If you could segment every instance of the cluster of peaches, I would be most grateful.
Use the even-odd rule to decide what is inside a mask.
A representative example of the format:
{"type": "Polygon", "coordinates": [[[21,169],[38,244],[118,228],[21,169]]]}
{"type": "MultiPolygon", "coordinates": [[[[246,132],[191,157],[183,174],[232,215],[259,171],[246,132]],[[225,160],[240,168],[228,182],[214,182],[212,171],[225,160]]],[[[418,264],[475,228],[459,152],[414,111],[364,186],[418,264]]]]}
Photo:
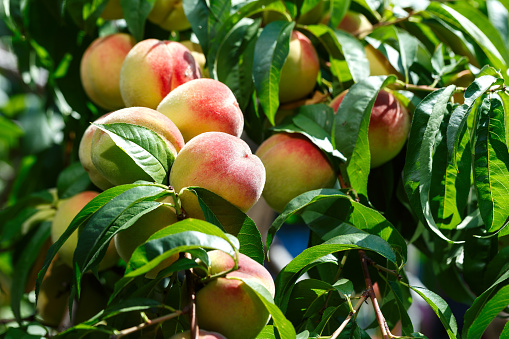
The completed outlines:
{"type": "MultiPolygon", "coordinates": [[[[187,187],[199,186],[216,194],[246,213],[262,196],[274,210],[281,212],[291,199],[309,190],[332,187],[336,184],[337,172],[325,154],[303,135],[295,133],[276,133],[265,140],[253,155],[247,143],[240,138],[244,127],[243,114],[232,91],[220,81],[201,77],[204,67],[204,60],[199,64],[193,55],[201,57],[179,42],[148,39],[136,43],[129,34],[119,33],[99,38],[91,44],[82,57],[81,74],[83,87],[92,102],[111,112],[99,118],[88,127],[81,140],[79,150],[80,161],[95,186],[102,190],[140,180],[153,181],[152,177],[125,151],[106,127],[116,125],[134,125],[154,132],[166,145],[171,161],[167,184],[175,189],[186,217],[205,219],[197,198],[187,187]]],[[[260,302],[240,280],[222,278],[213,279],[199,289],[196,296],[197,314],[201,328],[222,334],[210,334],[212,338],[254,338],[269,320],[269,314],[260,302]]],[[[389,92],[381,91],[374,104],[369,132],[373,168],[393,158],[404,145],[410,122],[409,114],[389,92]]],[[[289,55],[282,69],[279,90],[280,103],[286,103],[306,98],[314,89],[320,70],[318,55],[311,42],[303,33],[292,31],[289,55]]],[[[107,268],[117,263],[119,256],[127,263],[135,249],[161,228],[170,227],[182,217],[170,204],[164,204],[140,218],[137,222],[115,236],[99,268],[107,268]]],[[[78,235],[74,234],[60,249],[59,257],[65,269],[57,267],[50,268],[41,288],[38,306],[41,316],[47,307],[55,308],[54,299],[66,297],[51,282],[51,276],[70,269],[78,235]]],[[[56,241],[83,207],[99,193],[84,192],[60,203],[53,221],[52,238],[56,241]]],[[[274,296],[274,283],[269,272],[262,265],[240,254],[238,270],[228,273],[227,277],[255,278],[274,296]]],[[[230,256],[222,252],[209,252],[211,263],[209,270],[211,276],[230,270],[234,264],[230,256]]],[[[59,324],[63,315],[54,313],[44,321],[59,324]]],[[[329,104],[337,111],[346,91],[329,104]]],[[[175,261],[176,256],[163,264],[168,265],[175,261]]],[[[160,270],[147,274],[148,278],[157,274],[160,270]]],[[[133,140],[141,136],[131,135],[133,140]]]]}

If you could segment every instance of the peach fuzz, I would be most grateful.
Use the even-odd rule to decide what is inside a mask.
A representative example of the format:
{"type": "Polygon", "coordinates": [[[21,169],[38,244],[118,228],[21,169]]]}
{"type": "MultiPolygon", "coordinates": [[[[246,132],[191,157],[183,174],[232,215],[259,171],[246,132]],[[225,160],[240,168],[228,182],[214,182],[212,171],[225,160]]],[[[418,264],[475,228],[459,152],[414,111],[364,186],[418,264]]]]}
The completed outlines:
{"type": "MultiPolygon", "coordinates": [[[[59,201],[58,204],[57,210],[52,222],[51,235],[52,242],[56,242],[69,226],[74,218],[83,208],[88,203],[100,193],[93,191],[84,191],[70,198],[59,201]]],[[[73,268],[73,260],[74,252],[77,246],[78,240],[78,234],[79,230],[77,229],[64,243],[58,251],[58,253],[60,260],[70,267],[73,268]]],[[[115,265],[119,258],[113,242],[112,240],[109,245],[106,253],[99,265],[99,269],[106,269],[115,265]]]]}
{"type": "Polygon", "coordinates": [[[156,109],[172,120],[179,129],[183,136],[186,143],[198,134],[211,131],[217,131],[227,133],[240,138],[244,125],[244,119],[243,114],[233,93],[226,85],[216,80],[203,78],[190,81],[178,87],[169,93],[162,101],[156,109]]]}
{"type": "Polygon", "coordinates": [[[120,91],[119,81],[120,77],[120,71],[125,58],[135,44],[135,40],[131,35],[124,33],[117,33],[97,38],[86,50],[81,60],[80,69],[81,82],[88,97],[97,105],[107,110],[114,110],[124,107],[124,103],[120,91]]]}
{"type": "MultiPolygon", "coordinates": [[[[406,141],[410,129],[411,119],[410,115],[407,111],[392,94],[382,89],[378,95],[373,106],[369,125],[368,136],[371,158],[371,168],[378,167],[392,159],[401,151],[406,141]]],[[[344,91],[329,104],[337,114],[341,114],[339,107],[347,91],[344,91]]]]}
{"type": "Polygon", "coordinates": [[[189,50],[183,45],[177,42],[171,41],[162,41],[154,39],[146,39],[136,44],[127,55],[122,66],[120,74],[120,89],[123,100],[127,107],[137,106],[141,106],[155,109],[166,95],[181,84],[194,79],[200,78],[200,68],[189,50]]]}
{"type": "MultiPolygon", "coordinates": [[[[115,145],[112,139],[104,132],[91,125],[86,131],[80,143],[80,151],[79,149],[80,160],[83,166],[96,186],[104,190],[113,186],[118,185],[131,183],[138,180],[144,180],[153,181],[150,177],[136,165],[132,159],[125,152],[115,145]]],[[[173,122],[162,114],[154,110],[143,107],[132,107],[116,111],[103,116],[95,122],[102,124],[121,123],[133,124],[147,128],[155,132],[163,139],[173,155],[176,156],[183,146],[184,141],[180,132],[173,122]]]]}
{"type": "MultiPolygon", "coordinates": [[[[217,278],[210,281],[196,293],[197,318],[200,325],[203,329],[219,332],[230,339],[244,339],[255,338],[268,322],[269,314],[262,302],[246,284],[240,280],[227,278],[237,278],[252,279],[263,285],[273,297],[275,293],[275,285],[270,273],[260,264],[243,254],[239,254],[238,269],[229,273],[224,277],[217,278]]],[[[213,275],[230,270],[234,267],[234,261],[228,254],[216,250],[208,253],[211,263],[209,273],[213,275]]]]}
{"type": "Polygon", "coordinates": [[[305,35],[298,31],[292,31],[290,40],[289,53],[280,73],[279,90],[279,98],[281,103],[289,102],[304,98],[312,92],[315,86],[317,77],[320,70],[318,55],[314,47],[309,39],[305,35]]]}
{"type": "Polygon", "coordinates": [[[273,208],[276,212],[281,212],[292,199],[305,192],[316,189],[333,187],[336,181],[336,172],[325,154],[315,145],[304,136],[297,133],[277,133],[268,138],[261,144],[256,152],[266,168],[267,176],[266,184],[263,192],[263,196],[269,206],[273,208]]]}
{"type": "MultiPolygon", "coordinates": [[[[252,154],[250,149],[246,142],[239,138],[222,132],[205,132],[195,137],[188,142],[177,156],[170,173],[170,183],[178,193],[184,188],[191,186],[199,186],[215,193],[245,212],[259,199],[265,183],[265,170],[262,163],[258,157],[252,154]]],[[[180,195],[182,205],[188,216],[193,216],[192,211],[201,212],[197,199],[192,193],[180,195]]]]}
{"type": "Polygon", "coordinates": [[[182,31],[190,28],[191,25],[186,16],[183,7],[183,0],[156,0],[152,9],[148,16],[148,20],[158,25],[162,28],[169,31],[182,31]]]}
{"type": "MultiPolygon", "coordinates": [[[[201,330],[199,330],[198,339],[226,339],[224,336],[218,333],[201,330]]],[[[171,339],[191,339],[191,333],[189,330],[181,333],[178,333],[169,338],[171,339]]]]}

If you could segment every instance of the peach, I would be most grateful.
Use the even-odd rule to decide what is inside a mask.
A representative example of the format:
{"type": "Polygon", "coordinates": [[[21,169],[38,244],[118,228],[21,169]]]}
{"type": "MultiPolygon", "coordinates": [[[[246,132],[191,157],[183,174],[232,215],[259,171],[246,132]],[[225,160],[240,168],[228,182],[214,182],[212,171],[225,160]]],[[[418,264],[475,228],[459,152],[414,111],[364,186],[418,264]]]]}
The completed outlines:
{"type": "MultiPolygon", "coordinates": [[[[262,302],[246,284],[239,280],[227,278],[244,278],[256,280],[266,288],[273,297],[275,293],[275,285],[270,273],[260,264],[243,254],[239,254],[238,269],[229,273],[224,277],[215,278],[207,282],[196,294],[196,315],[200,326],[204,329],[218,332],[230,339],[246,339],[255,338],[268,322],[269,314],[262,302]]],[[[208,253],[211,264],[209,271],[210,275],[215,275],[229,270],[234,267],[234,260],[224,252],[215,250],[208,253]]]]}
{"type": "Polygon", "coordinates": [[[184,12],[183,7],[183,0],[156,0],[152,9],[148,16],[148,20],[158,25],[162,28],[169,31],[182,31],[190,28],[191,26],[184,12]]]}
{"type": "MultiPolygon", "coordinates": [[[[410,129],[411,119],[410,115],[407,111],[392,94],[382,89],[378,95],[373,106],[369,126],[368,135],[371,158],[371,168],[378,167],[394,158],[402,149],[406,141],[410,129]]],[[[339,111],[339,107],[347,91],[345,91],[331,101],[330,105],[337,114],[341,114],[339,111]]]]}
{"type": "Polygon", "coordinates": [[[364,35],[370,32],[373,28],[372,24],[369,21],[363,14],[356,12],[351,11],[347,11],[347,12],[337,27],[337,28],[345,31],[350,33],[354,35],[364,35]]]}
{"type": "MultiPolygon", "coordinates": [[[[82,165],[89,174],[90,178],[95,185],[104,190],[113,186],[118,185],[132,183],[138,180],[144,180],[153,181],[153,179],[147,174],[121,149],[115,144],[108,134],[92,125],[86,131],[80,143],[79,154],[82,165]]],[[[96,122],[101,124],[122,123],[133,124],[147,128],[158,134],[166,144],[173,155],[175,157],[185,143],[180,132],[173,122],[162,114],[154,110],[143,107],[132,107],[123,109],[110,113],[99,118],[96,122]]]]}
{"type": "Polygon", "coordinates": [[[385,75],[394,74],[399,76],[399,74],[390,63],[386,57],[378,50],[369,44],[365,46],[366,56],[369,62],[370,71],[370,75],[373,76],[385,75]]]}
{"type": "Polygon", "coordinates": [[[233,93],[226,85],[216,80],[203,78],[205,79],[196,79],[183,84],[172,91],[164,98],[156,109],[172,120],[181,132],[185,142],[202,133],[212,131],[224,132],[240,138],[244,125],[244,119],[243,114],[233,93]]]}
{"type": "MultiPolygon", "coordinates": [[[[224,336],[218,333],[200,330],[199,331],[198,339],[226,339],[224,336]]],[[[169,338],[171,339],[191,339],[191,333],[189,330],[181,333],[178,333],[169,338]]]]}
{"type": "Polygon", "coordinates": [[[194,79],[200,78],[200,68],[189,50],[183,45],[177,42],[171,41],[162,41],[154,39],[146,39],[136,44],[127,55],[122,66],[120,74],[120,91],[124,102],[127,107],[136,106],[141,106],[155,109],[166,95],[181,84],[194,79]]]}
{"type": "Polygon", "coordinates": [[[135,44],[135,40],[131,35],[124,33],[117,33],[97,38],[86,50],[81,60],[80,69],[81,82],[86,93],[91,100],[99,106],[107,110],[114,110],[124,107],[124,103],[120,91],[119,81],[120,77],[120,71],[125,58],[135,44]]]}
{"type": "MultiPolygon", "coordinates": [[[[265,170],[262,163],[258,157],[252,154],[250,149],[246,142],[239,138],[222,132],[205,132],[191,139],[182,149],[176,158],[170,173],[170,183],[178,193],[184,188],[191,186],[198,186],[209,190],[220,196],[244,212],[254,205],[261,195],[265,181],[265,170]]],[[[192,216],[194,211],[201,212],[197,199],[193,194],[181,195],[182,205],[188,216],[192,216]]]]}
{"type": "Polygon", "coordinates": [[[310,40],[303,34],[298,31],[292,31],[290,42],[289,53],[280,73],[279,90],[279,99],[281,103],[291,102],[308,96],[313,90],[315,86],[317,77],[320,70],[318,55],[310,40]]]}
{"type": "Polygon", "coordinates": [[[261,144],[256,152],[266,168],[267,176],[266,184],[262,194],[268,205],[278,212],[282,212],[285,207],[292,199],[305,192],[316,189],[333,187],[336,181],[336,172],[325,154],[315,145],[304,136],[297,133],[277,133],[268,138],[261,144]]]}
{"type": "Polygon", "coordinates": [[[189,40],[180,41],[181,45],[182,44],[191,51],[191,53],[200,67],[202,77],[209,77],[207,68],[206,67],[206,58],[200,45],[200,44],[193,42],[189,40]]]}
{"type": "Polygon", "coordinates": [[[68,308],[68,299],[70,295],[72,279],[73,279],[73,270],[66,264],[60,261],[55,257],[47,271],[40,287],[36,306],[37,316],[41,319],[43,323],[53,327],[57,327],[61,323],[65,316],[68,308]]]}
{"type": "MultiPolygon", "coordinates": [[[[98,192],[90,191],[84,191],[70,198],[61,200],[59,201],[57,210],[52,222],[51,233],[52,242],[56,242],[69,226],[76,215],[81,211],[84,206],[99,194],[98,192]]],[[[73,266],[73,257],[78,241],[78,234],[79,230],[77,229],[64,243],[59,250],[58,253],[60,260],[72,268],[73,266]]],[[[105,255],[99,265],[99,269],[106,269],[115,265],[119,258],[113,241],[111,241],[105,255]]]]}

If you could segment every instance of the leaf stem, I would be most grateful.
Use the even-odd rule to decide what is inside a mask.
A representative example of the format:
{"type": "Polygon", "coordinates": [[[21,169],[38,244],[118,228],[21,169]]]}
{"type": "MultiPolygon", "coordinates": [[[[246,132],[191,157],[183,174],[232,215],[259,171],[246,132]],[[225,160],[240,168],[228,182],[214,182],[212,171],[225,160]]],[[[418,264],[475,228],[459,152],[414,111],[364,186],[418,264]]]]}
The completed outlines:
{"type": "Polygon", "coordinates": [[[376,317],[378,323],[384,339],[388,339],[393,334],[389,335],[390,331],[389,330],[385,319],[382,313],[377,300],[376,296],[374,292],[373,287],[368,268],[368,258],[363,250],[359,250],[359,255],[361,260],[363,272],[367,289],[367,292],[372,302],[376,317]]]}
{"type": "Polygon", "coordinates": [[[340,326],[332,335],[329,339],[336,339],[341,333],[354,315],[356,315],[358,311],[364,302],[368,298],[369,294],[367,289],[366,291],[364,291],[361,297],[358,301],[355,306],[349,313],[347,317],[340,326]]]}
{"type": "Polygon", "coordinates": [[[181,311],[179,310],[174,312],[157,318],[153,320],[146,318],[144,323],[138,325],[130,328],[125,329],[114,334],[109,338],[116,339],[123,337],[127,335],[143,329],[149,326],[166,321],[179,316],[188,312],[189,305],[181,311]]]}

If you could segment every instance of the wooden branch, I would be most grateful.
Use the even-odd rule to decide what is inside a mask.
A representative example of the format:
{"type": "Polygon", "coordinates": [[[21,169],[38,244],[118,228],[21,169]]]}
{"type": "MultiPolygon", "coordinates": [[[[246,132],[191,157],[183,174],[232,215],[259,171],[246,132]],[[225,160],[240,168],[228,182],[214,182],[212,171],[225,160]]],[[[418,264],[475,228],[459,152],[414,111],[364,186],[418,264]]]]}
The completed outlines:
{"type": "Polygon", "coordinates": [[[377,301],[376,296],[374,292],[372,283],[369,272],[368,265],[368,258],[363,250],[359,250],[359,254],[361,259],[362,267],[367,289],[367,292],[372,302],[376,317],[384,339],[388,339],[392,336],[389,331],[388,326],[377,301]]]}
{"type": "Polygon", "coordinates": [[[335,339],[339,336],[351,319],[358,311],[364,302],[368,297],[368,290],[364,291],[360,299],[356,304],[354,308],[351,312],[350,311],[347,317],[340,326],[332,335],[329,339],[335,339]]]}
{"type": "Polygon", "coordinates": [[[178,310],[174,312],[157,318],[152,320],[148,319],[147,322],[145,322],[136,326],[122,330],[115,334],[110,337],[110,338],[115,339],[117,339],[127,335],[143,329],[149,326],[166,321],[179,316],[188,312],[189,312],[189,310],[188,305],[187,307],[182,310],[183,311],[178,310]]]}

